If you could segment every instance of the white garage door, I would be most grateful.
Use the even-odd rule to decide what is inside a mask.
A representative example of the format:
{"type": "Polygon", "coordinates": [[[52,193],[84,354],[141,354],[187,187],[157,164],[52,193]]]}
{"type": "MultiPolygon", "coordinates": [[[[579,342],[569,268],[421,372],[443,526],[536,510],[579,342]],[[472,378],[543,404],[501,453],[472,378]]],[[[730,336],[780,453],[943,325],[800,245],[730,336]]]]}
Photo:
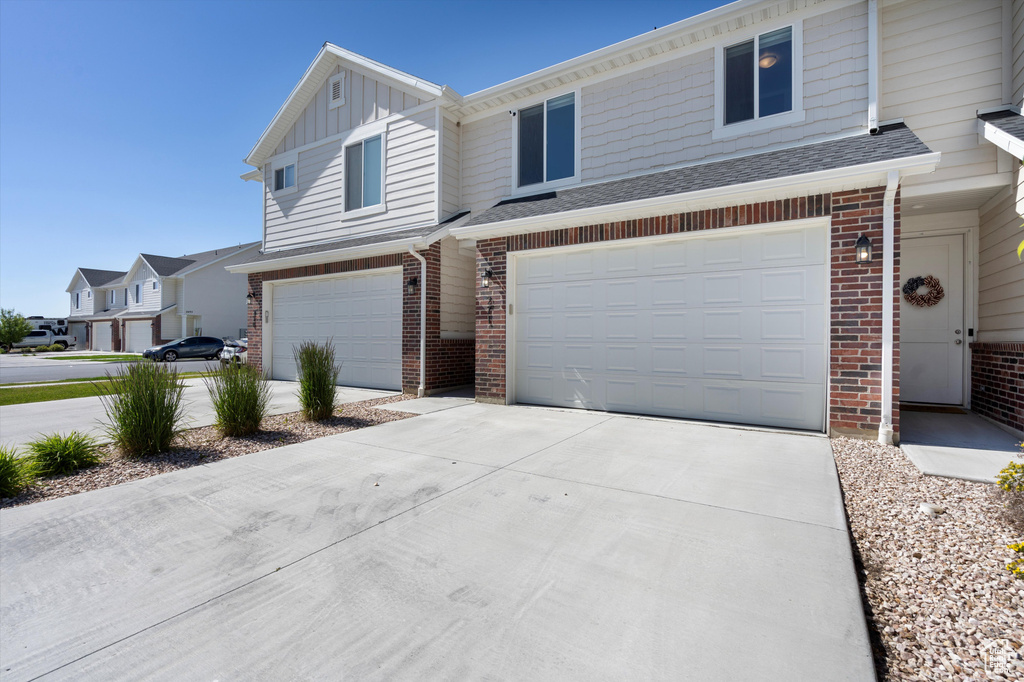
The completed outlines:
{"type": "Polygon", "coordinates": [[[272,374],[275,379],[295,380],[297,375],[291,349],[305,340],[324,341],[332,337],[341,371],[339,385],[401,390],[402,348],[402,278],[400,269],[273,285],[272,290],[272,374]]]}
{"type": "Polygon", "coordinates": [[[517,402],[818,430],[823,430],[826,375],[826,230],[819,228],[730,233],[669,241],[662,240],[521,254],[514,262],[516,286],[513,313],[515,398],[517,402]]]}
{"type": "Polygon", "coordinates": [[[95,322],[92,328],[92,350],[112,351],[112,330],[110,322],[95,322]]]}
{"type": "Polygon", "coordinates": [[[150,321],[128,321],[126,324],[127,346],[127,352],[141,353],[148,348],[152,346],[152,329],[150,321]]]}

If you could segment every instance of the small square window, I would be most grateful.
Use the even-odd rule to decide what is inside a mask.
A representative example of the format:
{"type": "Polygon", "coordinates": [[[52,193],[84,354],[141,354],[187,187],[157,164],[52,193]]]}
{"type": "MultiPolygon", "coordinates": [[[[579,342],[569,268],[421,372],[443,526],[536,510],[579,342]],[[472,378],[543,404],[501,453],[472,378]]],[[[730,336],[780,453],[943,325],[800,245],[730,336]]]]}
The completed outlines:
{"type": "Polygon", "coordinates": [[[345,210],[350,211],[382,204],[383,164],[383,150],[382,137],[378,135],[345,148],[345,210]]]}
{"type": "Polygon", "coordinates": [[[296,183],[295,176],[295,163],[274,170],[274,190],[278,191],[289,188],[295,187],[296,183]]]}

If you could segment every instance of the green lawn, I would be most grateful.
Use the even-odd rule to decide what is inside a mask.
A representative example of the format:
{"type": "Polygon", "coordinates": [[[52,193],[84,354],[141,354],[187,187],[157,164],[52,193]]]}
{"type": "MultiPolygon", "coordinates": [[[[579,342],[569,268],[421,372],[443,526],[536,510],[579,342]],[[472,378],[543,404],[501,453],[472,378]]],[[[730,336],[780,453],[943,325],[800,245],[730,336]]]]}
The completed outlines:
{"type": "Polygon", "coordinates": [[[53,353],[55,354],[46,356],[46,359],[62,360],[91,361],[103,362],[120,361],[124,362],[137,360],[141,358],[141,355],[127,355],[123,354],[115,355],[90,355],[86,356],[80,355],[62,355],[59,353],[53,353]]]}
{"type": "Polygon", "coordinates": [[[104,381],[97,383],[82,383],[42,386],[32,386],[21,388],[5,388],[0,391],[0,406],[59,400],[84,397],[93,397],[101,394],[100,387],[109,387],[109,382],[104,381]]]}

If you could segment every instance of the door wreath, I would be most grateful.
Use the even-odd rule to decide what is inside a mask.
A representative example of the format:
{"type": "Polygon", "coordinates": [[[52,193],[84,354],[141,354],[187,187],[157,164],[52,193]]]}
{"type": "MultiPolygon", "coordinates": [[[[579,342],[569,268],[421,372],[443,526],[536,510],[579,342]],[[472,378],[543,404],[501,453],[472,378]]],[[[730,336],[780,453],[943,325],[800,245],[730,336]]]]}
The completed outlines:
{"type": "Polygon", "coordinates": [[[943,299],[944,295],[944,291],[938,279],[931,275],[923,277],[918,276],[909,278],[902,288],[904,298],[911,304],[920,307],[930,307],[935,305],[943,299]],[[927,292],[924,294],[920,294],[916,291],[922,286],[927,287],[927,292]]]}

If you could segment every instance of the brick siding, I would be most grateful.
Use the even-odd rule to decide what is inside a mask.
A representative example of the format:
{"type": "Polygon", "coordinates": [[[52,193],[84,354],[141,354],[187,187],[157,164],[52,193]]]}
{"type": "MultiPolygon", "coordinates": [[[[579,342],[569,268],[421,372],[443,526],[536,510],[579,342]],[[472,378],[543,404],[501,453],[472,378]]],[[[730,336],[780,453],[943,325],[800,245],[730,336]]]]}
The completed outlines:
{"type": "MultiPolygon", "coordinates": [[[[404,392],[416,393],[419,387],[420,315],[420,287],[424,284],[418,281],[411,294],[407,285],[412,277],[420,278],[420,262],[410,254],[406,253],[356,259],[303,267],[249,274],[249,288],[254,298],[248,305],[248,362],[263,370],[262,347],[263,283],[278,280],[329,275],[401,266],[403,270],[402,279],[402,387],[404,392]]],[[[425,392],[435,392],[441,389],[472,384],[474,372],[472,339],[464,340],[442,339],[440,333],[440,242],[421,253],[427,260],[427,319],[425,392]]]]}
{"type": "MultiPolygon", "coordinates": [[[[476,373],[476,399],[487,402],[506,403],[506,329],[507,253],[567,245],[584,244],[825,216],[832,217],[831,240],[832,276],[831,293],[829,430],[871,436],[877,432],[881,409],[881,338],[883,286],[881,249],[884,186],[857,191],[810,196],[724,208],[480,240],[477,244],[476,373]],[[869,265],[854,262],[854,244],[861,234],[867,234],[876,248],[875,258],[869,265]],[[488,268],[493,271],[491,288],[482,288],[480,278],[488,268]]],[[[900,203],[897,195],[896,208],[895,274],[890,290],[894,309],[894,355],[893,430],[898,436],[899,416],[899,253],[900,203]]]]}
{"type": "Polygon", "coordinates": [[[976,342],[971,345],[972,410],[989,418],[1018,430],[1024,431],[1024,343],[994,343],[976,342]]]}

